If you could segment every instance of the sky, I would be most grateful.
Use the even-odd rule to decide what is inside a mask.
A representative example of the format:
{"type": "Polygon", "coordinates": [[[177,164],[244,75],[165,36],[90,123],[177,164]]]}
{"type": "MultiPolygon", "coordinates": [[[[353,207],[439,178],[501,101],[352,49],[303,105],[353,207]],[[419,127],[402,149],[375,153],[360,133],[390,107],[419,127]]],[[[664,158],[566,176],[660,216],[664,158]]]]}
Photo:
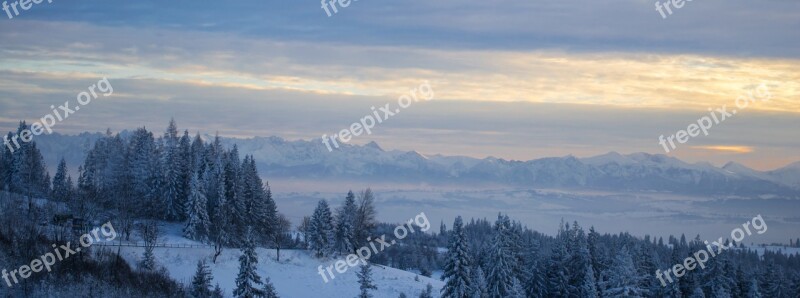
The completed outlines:
{"type": "Polygon", "coordinates": [[[0,15],[0,129],[13,130],[19,120],[35,121],[66,101],[76,102],[76,96],[106,76],[115,90],[110,96],[101,96],[52,127],[58,133],[131,129],[143,126],[159,130],[173,117],[182,129],[237,137],[278,136],[290,139],[310,139],[336,133],[388,103],[395,106],[398,98],[427,81],[436,94],[432,100],[415,102],[372,130],[372,134],[354,137],[352,143],[378,142],[385,149],[414,150],[424,153],[523,160],[572,154],[581,157],[603,154],[611,151],[665,153],[658,137],[670,137],[718,108],[736,109],[736,99],[753,94],[759,85],[770,94],[769,100],[759,100],[703,133],[668,153],[689,162],[709,161],[720,166],[732,160],[760,170],[775,169],[800,159],[800,1],[691,1],[664,18],[656,9],[656,1],[629,0],[521,1],[396,1],[358,0],[328,16],[318,1],[121,1],[116,0],[56,1],[37,4],[10,19],[0,15]]]}

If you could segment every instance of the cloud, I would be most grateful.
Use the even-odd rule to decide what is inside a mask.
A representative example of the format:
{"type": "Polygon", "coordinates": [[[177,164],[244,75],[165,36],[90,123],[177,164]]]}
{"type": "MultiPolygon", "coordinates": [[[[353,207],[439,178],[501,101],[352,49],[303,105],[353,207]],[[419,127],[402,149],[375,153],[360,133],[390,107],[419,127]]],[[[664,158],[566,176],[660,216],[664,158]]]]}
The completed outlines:
{"type": "Polygon", "coordinates": [[[104,75],[119,79],[149,79],[181,82],[199,86],[231,87],[258,90],[293,90],[311,93],[395,97],[424,80],[429,80],[437,87],[437,100],[457,100],[559,103],[698,110],[734,103],[736,98],[763,82],[769,85],[774,99],[767,103],[751,106],[751,110],[800,112],[800,73],[795,71],[800,65],[800,60],[777,58],[733,58],[727,57],[609,52],[588,53],[552,50],[531,51],[447,50],[413,47],[366,46],[300,42],[289,42],[212,33],[168,30],[142,30],[135,28],[107,28],[75,23],[29,22],[14,22],[13,30],[0,33],[0,37],[14,45],[3,48],[4,55],[0,60],[0,70],[33,72],[64,76],[104,75]],[[56,35],[60,38],[38,38],[43,35],[56,35]]]}
{"type": "Polygon", "coordinates": [[[737,154],[750,153],[754,151],[754,148],[747,146],[720,145],[710,145],[708,146],[692,146],[691,148],[703,150],[717,151],[723,153],[732,153],[737,154]]]}

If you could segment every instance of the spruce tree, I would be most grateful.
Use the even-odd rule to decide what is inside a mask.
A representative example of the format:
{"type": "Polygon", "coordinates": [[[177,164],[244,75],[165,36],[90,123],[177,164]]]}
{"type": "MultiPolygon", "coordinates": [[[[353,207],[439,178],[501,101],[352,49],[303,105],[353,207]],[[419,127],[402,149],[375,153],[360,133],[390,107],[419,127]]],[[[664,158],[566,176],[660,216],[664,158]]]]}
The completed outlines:
{"type": "Polygon", "coordinates": [[[211,285],[212,278],[211,273],[209,268],[204,260],[198,261],[196,272],[193,278],[192,285],[191,293],[193,297],[198,298],[208,298],[212,296],[211,285]]]}
{"type": "Polygon", "coordinates": [[[369,298],[374,297],[370,294],[370,290],[377,290],[377,286],[375,286],[371,275],[372,273],[371,269],[371,265],[367,264],[361,264],[359,272],[358,270],[357,275],[360,287],[360,294],[356,298],[369,298]]]}
{"type": "Polygon", "coordinates": [[[488,291],[488,283],[486,279],[485,274],[481,267],[479,265],[472,276],[473,285],[472,290],[472,295],[469,297],[476,298],[489,298],[488,291]]]}
{"type": "Polygon", "coordinates": [[[562,297],[568,296],[569,284],[569,273],[566,265],[569,258],[569,254],[566,247],[566,232],[563,232],[563,227],[557,236],[550,255],[550,259],[548,265],[547,277],[548,291],[548,296],[553,297],[559,296],[562,297]]]}
{"type": "Polygon", "coordinates": [[[329,206],[326,200],[322,199],[318,204],[311,219],[308,238],[310,249],[312,249],[317,257],[322,257],[329,254],[334,244],[334,234],[332,218],[329,206]]]}
{"type": "Polygon", "coordinates": [[[274,285],[273,285],[268,277],[266,277],[264,283],[263,294],[264,292],[264,298],[279,298],[275,290],[274,285]]]}
{"type": "Polygon", "coordinates": [[[635,267],[627,246],[623,246],[617,254],[610,268],[603,273],[603,280],[601,284],[603,289],[604,296],[609,296],[614,297],[618,296],[633,297],[644,297],[646,291],[639,287],[641,277],[638,273],[635,267]]]}
{"type": "Polygon", "coordinates": [[[451,238],[446,257],[443,277],[446,281],[445,285],[442,289],[442,298],[469,298],[473,293],[473,284],[471,279],[470,268],[471,264],[470,257],[468,250],[468,241],[463,230],[463,223],[462,219],[459,215],[454,221],[453,228],[450,234],[451,238]]]}
{"type": "Polygon", "coordinates": [[[516,259],[512,252],[511,240],[512,242],[510,221],[507,216],[499,215],[495,227],[495,237],[492,244],[491,255],[491,261],[490,270],[488,275],[489,297],[494,298],[501,298],[510,295],[512,291],[514,275],[513,268],[516,259]]]}
{"type": "Polygon", "coordinates": [[[55,176],[53,177],[52,186],[52,198],[57,201],[62,202],[66,202],[68,198],[69,194],[70,187],[67,183],[67,167],[65,159],[62,157],[57,168],[55,176]]]}
{"type": "Polygon", "coordinates": [[[336,230],[336,242],[339,252],[354,253],[356,249],[355,244],[355,217],[357,216],[358,208],[356,205],[355,196],[353,192],[349,191],[346,197],[343,205],[338,211],[336,218],[337,223],[336,230]]]}
{"type": "Polygon", "coordinates": [[[164,210],[164,218],[168,220],[175,221],[181,220],[185,211],[185,206],[182,205],[182,195],[184,184],[182,177],[182,169],[180,157],[179,144],[177,129],[174,119],[172,119],[164,135],[164,143],[162,159],[163,171],[163,191],[162,193],[166,210],[164,210]]]}
{"type": "Polygon", "coordinates": [[[241,298],[263,297],[264,293],[262,289],[258,288],[262,283],[261,279],[256,270],[258,259],[255,249],[255,245],[253,240],[252,231],[248,230],[245,237],[245,242],[242,248],[241,247],[242,254],[239,259],[240,264],[239,271],[236,280],[236,288],[234,291],[234,297],[241,298]]]}
{"type": "Polygon", "coordinates": [[[189,205],[187,209],[188,221],[184,231],[185,236],[190,239],[204,242],[208,240],[209,233],[211,222],[207,213],[207,203],[205,191],[196,174],[192,176],[190,187],[189,205]]]}

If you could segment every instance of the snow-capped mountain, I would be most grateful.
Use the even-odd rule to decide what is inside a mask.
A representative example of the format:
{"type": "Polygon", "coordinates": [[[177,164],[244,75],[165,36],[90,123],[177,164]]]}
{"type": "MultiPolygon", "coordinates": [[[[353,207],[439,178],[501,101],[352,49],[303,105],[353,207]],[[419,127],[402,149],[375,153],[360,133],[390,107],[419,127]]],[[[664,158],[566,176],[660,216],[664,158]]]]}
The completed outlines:
{"type": "Polygon", "coordinates": [[[425,155],[415,151],[386,151],[373,142],[363,146],[345,145],[330,153],[319,139],[311,140],[288,141],[277,137],[245,139],[224,139],[227,145],[237,144],[242,154],[254,154],[263,174],[268,177],[316,178],[330,178],[392,182],[473,184],[480,183],[535,187],[574,188],[649,191],[664,191],[680,193],[756,195],[771,194],[795,197],[800,193],[800,162],[772,172],[760,172],[738,164],[730,163],[722,168],[706,163],[689,163],[661,154],[638,153],[623,155],[615,152],[588,158],[578,158],[571,156],[545,158],[527,161],[515,161],[492,157],[481,159],[459,156],[425,155]]]}
{"type": "MultiPolygon", "coordinates": [[[[772,195],[800,197],[800,162],[772,171],[762,172],[731,162],[721,168],[707,163],[689,163],[661,154],[636,153],[624,155],[614,152],[587,158],[578,158],[571,156],[544,158],[526,161],[508,160],[492,157],[482,159],[460,156],[425,155],[415,151],[386,151],[374,142],[364,145],[341,144],[331,152],[319,139],[289,141],[279,137],[258,137],[247,139],[222,138],[225,146],[237,146],[241,155],[253,155],[263,176],[268,179],[283,178],[316,180],[321,179],[349,180],[354,181],[470,185],[503,185],[519,187],[591,189],[621,191],[657,191],[692,194],[733,194],[745,196],[772,195]]],[[[55,135],[38,137],[37,141],[52,169],[61,156],[66,156],[71,169],[77,169],[88,140],[103,136],[99,134],[84,134],[76,136],[55,135]]],[[[212,140],[213,136],[205,135],[205,140],[212,140]]]]}

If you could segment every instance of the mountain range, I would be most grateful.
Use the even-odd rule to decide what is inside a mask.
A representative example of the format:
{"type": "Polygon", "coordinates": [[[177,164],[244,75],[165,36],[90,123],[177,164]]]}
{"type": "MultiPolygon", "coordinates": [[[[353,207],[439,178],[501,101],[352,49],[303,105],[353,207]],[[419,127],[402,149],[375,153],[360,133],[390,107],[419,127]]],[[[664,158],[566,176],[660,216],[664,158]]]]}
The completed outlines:
{"type": "MultiPolygon", "coordinates": [[[[282,178],[308,180],[333,180],[405,183],[432,185],[486,185],[516,187],[621,191],[647,191],[702,195],[775,196],[800,199],[800,161],[772,171],[758,171],[734,162],[718,167],[706,162],[688,163],[667,155],[643,153],[621,154],[614,152],[587,158],[578,158],[571,155],[522,161],[490,157],[481,159],[461,156],[427,155],[414,151],[385,150],[374,142],[363,145],[344,145],[332,152],[318,139],[292,141],[273,136],[244,139],[230,138],[221,139],[226,146],[237,146],[241,155],[254,155],[261,174],[267,179],[282,178]]],[[[36,138],[51,172],[59,159],[64,156],[73,171],[79,166],[87,149],[102,133],[85,133],[78,135],[43,135],[36,138]]],[[[203,139],[212,140],[212,136],[205,135],[203,139]]]]}

